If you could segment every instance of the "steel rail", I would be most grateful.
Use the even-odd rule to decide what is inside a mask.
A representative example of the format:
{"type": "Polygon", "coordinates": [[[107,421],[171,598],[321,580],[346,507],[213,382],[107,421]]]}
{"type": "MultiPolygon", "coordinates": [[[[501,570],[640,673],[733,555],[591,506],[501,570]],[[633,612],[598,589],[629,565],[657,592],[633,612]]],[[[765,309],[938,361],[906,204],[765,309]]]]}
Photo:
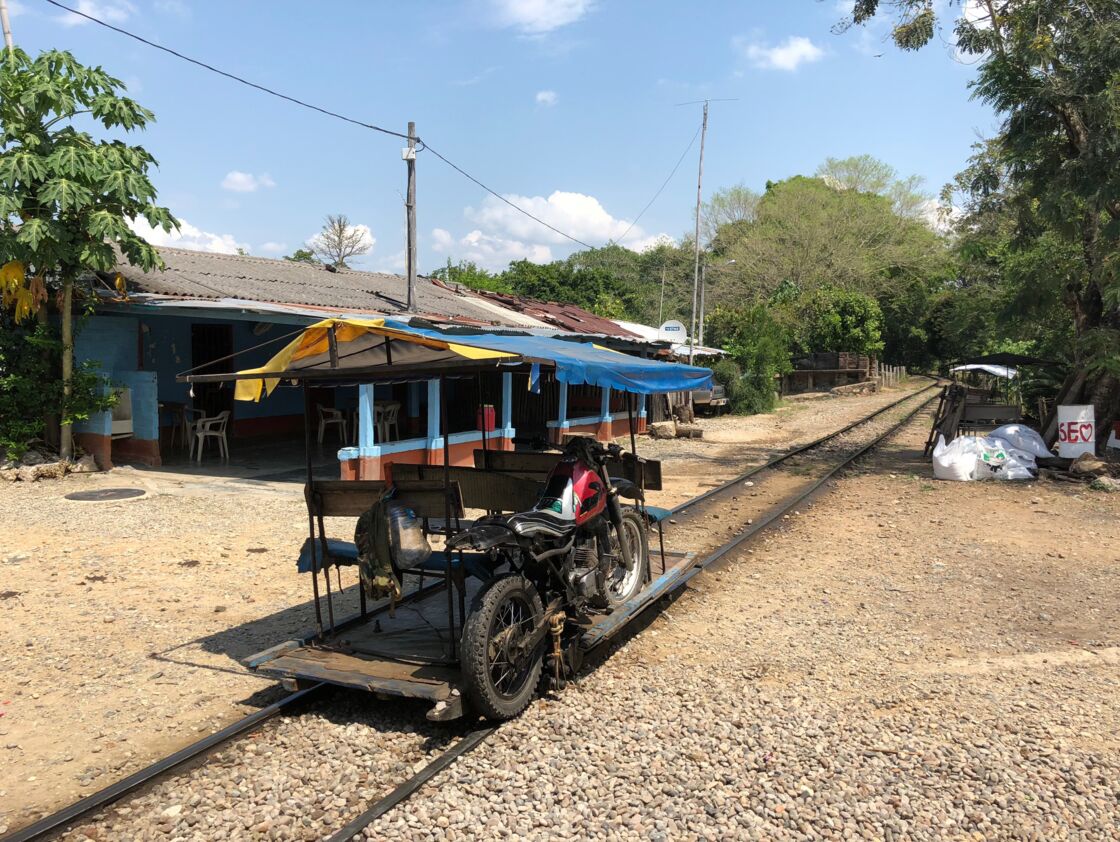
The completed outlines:
{"type": "Polygon", "coordinates": [[[932,389],[939,388],[939,384],[936,382],[924,388],[911,393],[839,429],[807,443],[783,452],[765,463],[754,467],[742,474],[706,492],[679,504],[669,511],[672,514],[682,513],[689,508],[698,504],[759,473],[844,434],[859,426],[876,418],[880,415],[932,389]]]}
{"type": "MultiPolygon", "coordinates": [[[[693,577],[717,563],[739,546],[771,525],[776,520],[813,495],[829,480],[901,429],[932,401],[935,396],[930,396],[884,432],[843,459],[810,485],[806,490],[772,508],[764,517],[696,563],[678,581],[670,591],[632,619],[652,611],[660,611],[663,601],[682,591],[693,577]]],[[[433,778],[461,757],[472,751],[500,729],[501,725],[490,725],[471,731],[452,747],[439,755],[409,779],[403,782],[334,834],[327,838],[327,842],[346,842],[362,832],[371,823],[408,799],[433,778]]],[[[935,383],[890,404],[840,430],[787,452],[739,477],[689,501],[673,511],[679,511],[729,488],[746,477],[768,468],[872,420],[883,413],[936,387],[935,383]]],[[[609,641],[605,640],[599,646],[605,645],[609,641]]]]}
{"type": "MultiPolygon", "coordinates": [[[[321,683],[292,694],[142,769],[115,783],[29,825],[0,838],[0,842],[33,842],[47,838],[65,826],[81,820],[184,764],[205,754],[236,737],[251,731],[288,709],[321,693],[328,685],[321,683]]],[[[934,399],[930,396],[885,432],[839,462],[803,492],[775,507],[748,528],[692,566],[678,581],[670,592],[643,611],[658,611],[661,601],[680,592],[694,576],[718,562],[734,549],[768,527],[777,519],[811,496],[838,473],[898,431],[934,399]]],[[[372,822],[406,800],[460,757],[474,750],[501,727],[493,724],[473,730],[330,837],[328,842],[342,842],[356,835],[372,822]]],[[[675,507],[671,513],[680,513],[729,489],[748,478],[837,437],[938,386],[933,384],[887,405],[841,429],[783,453],[725,483],[675,507]]]]}
{"type": "Polygon", "coordinates": [[[294,693],[126,777],[117,782],[23,828],[0,838],[0,842],[30,842],[46,838],[51,834],[109,805],[142,786],[186,763],[207,753],[229,740],[253,730],[296,704],[305,702],[325,689],[326,684],[318,684],[294,693]]]}

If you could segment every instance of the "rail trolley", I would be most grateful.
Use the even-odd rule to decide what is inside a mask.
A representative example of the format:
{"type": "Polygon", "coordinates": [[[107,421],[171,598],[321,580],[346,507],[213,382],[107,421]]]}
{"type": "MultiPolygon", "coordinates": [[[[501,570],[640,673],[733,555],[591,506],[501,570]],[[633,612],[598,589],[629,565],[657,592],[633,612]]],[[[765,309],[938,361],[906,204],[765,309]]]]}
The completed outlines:
{"type": "Polygon", "coordinates": [[[319,682],[370,691],[380,697],[409,697],[431,702],[428,718],[443,721],[474,712],[498,719],[516,715],[543,683],[558,689],[579,669],[583,653],[615,635],[650,604],[670,591],[695,562],[692,554],[665,550],[662,523],[668,512],[645,504],[645,491],[661,489],[660,462],[638,458],[635,441],[644,418],[637,401],[649,395],[709,388],[709,369],[622,354],[589,342],[523,332],[440,326],[417,319],[328,319],[308,327],[262,367],[224,374],[186,373],[179,378],[188,383],[232,383],[237,400],[262,400],[281,384],[302,389],[307,467],[305,494],[309,530],[297,562],[311,582],[317,627],[302,638],[287,640],[244,660],[246,666],[295,690],[319,682]],[[340,451],[341,479],[315,478],[312,468],[313,390],[357,385],[360,411],[357,446],[340,451]],[[513,403],[526,410],[553,394],[564,405],[570,386],[600,387],[603,410],[595,417],[546,425],[549,443],[519,437],[513,425],[513,403]],[[418,383],[428,424],[422,437],[393,442],[377,424],[379,391],[418,383]],[[573,447],[597,454],[584,499],[556,485],[573,447]],[[388,549],[395,594],[375,599],[369,558],[388,549]],[[418,561],[402,564],[402,538],[382,522],[387,517],[407,519],[408,536],[424,538],[418,561]],[[454,433],[449,426],[449,410],[463,417],[465,394],[477,397],[476,430],[454,433]],[[343,568],[358,572],[356,613],[342,617],[343,568]],[[572,526],[593,502],[613,517],[572,526]],[[628,435],[630,449],[592,443],[628,435]],[[362,517],[373,531],[347,540],[362,517]],[[478,611],[494,609],[480,632],[478,611]],[[610,413],[612,393],[625,412],[610,413]],[[490,397],[498,389],[501,422],[490,397]],[[457,403],[448,394],[459,383],[457,403]]]}

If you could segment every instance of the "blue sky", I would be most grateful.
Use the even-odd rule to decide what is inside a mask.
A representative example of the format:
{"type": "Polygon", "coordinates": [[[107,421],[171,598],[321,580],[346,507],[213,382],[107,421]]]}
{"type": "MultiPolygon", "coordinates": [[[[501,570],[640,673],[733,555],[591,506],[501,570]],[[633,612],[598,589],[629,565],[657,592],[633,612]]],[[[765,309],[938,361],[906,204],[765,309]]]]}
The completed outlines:
{"type": "MultiPolygon", "coordinates": [[[[415,119],[420,137],[486,184],[594,246],[622,235],[664,180],[699,126],[700,106],[675,104],[703,98],[735,98],[712,104],[704,173],[705,193],[739,182],[761,190],[767,181],[812,172],[825,157],[868,153],[887,161],[903,175],[920,174],[934,193],[964,165],[971,144],[994,129],[994,115],[968,98],[971,73],[940,40],[919,54],[900,54],[881,28],[833,35],[843,4],[837,0],[740,0],[736,2],[673,2],[658,0],[341,0],[313,3],[278,0],[66,0],[91,14],[246,78],[374,124],[401,131],[415,119]]],[[[157,121],[139,140],[161,161],[155,180],[161,199],[185,224],[179,245],[229,251],[239,244],[260,255],[275,256],[298,248],[318,230],[326,213],[342,213],[370,230],[375,246],[355,267],[396,271],[403,269],[405,170],[399,140],[317,115],[218,77],[36,0],[12,0],[15,41],[30,53],[53,47],[71,50],[83,63],[100,64],[127,83],[131,94],[157,114],[157,121]]],[[[578,248],[489,196],[433,156],[418,158],[418,227],[421,270],[432,270],[450,256],[501,269],[510,259],[554,260],[578,248]]],[[[638,249],[662,233],[676,239],[692,228],[697,144],[660,197],[623,242],[638,249]]]]}

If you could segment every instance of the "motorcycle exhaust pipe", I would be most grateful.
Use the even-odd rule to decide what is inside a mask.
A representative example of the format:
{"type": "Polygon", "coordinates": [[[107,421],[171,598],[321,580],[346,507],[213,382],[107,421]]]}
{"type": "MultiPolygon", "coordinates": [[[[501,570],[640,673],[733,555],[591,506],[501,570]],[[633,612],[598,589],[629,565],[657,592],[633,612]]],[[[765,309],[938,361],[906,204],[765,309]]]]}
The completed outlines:
{"type": "Polygon", "coordinates": [[[575,539],[573,538],[566,546],[545,551],[538,554],[534,553],[530,553],[536,562],[540,562],[556,556],[568,553],[573,547],[575,539]]]}

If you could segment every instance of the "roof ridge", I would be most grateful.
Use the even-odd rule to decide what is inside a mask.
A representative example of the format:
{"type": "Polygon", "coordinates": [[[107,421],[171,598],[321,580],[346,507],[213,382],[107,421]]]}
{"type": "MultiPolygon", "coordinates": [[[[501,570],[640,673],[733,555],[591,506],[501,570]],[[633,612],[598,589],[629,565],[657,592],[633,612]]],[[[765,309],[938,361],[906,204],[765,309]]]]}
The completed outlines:
{"type": "MultiPolygon", "coordinates": [[[[189,255],[199,255],[211,259],[215,258],[233,263],[243,262],[263,264],[301,265],[314,269],[319,269],[329,275],[343,275],[350,274],[354,275],[391,277],[407,280],[406,276],[398,273],[356,269],[349,267],[340,268],[333,271],[327,269],[325,264],[288,260],[282,257],[278,258],[272,258],[256,255],[244,255],[184,248],[166,245],[155,246],[158,251],[167,251],[189,255]]],[[[428,276],[418,274],[416,279],[431,280],[428,276]]]]}

